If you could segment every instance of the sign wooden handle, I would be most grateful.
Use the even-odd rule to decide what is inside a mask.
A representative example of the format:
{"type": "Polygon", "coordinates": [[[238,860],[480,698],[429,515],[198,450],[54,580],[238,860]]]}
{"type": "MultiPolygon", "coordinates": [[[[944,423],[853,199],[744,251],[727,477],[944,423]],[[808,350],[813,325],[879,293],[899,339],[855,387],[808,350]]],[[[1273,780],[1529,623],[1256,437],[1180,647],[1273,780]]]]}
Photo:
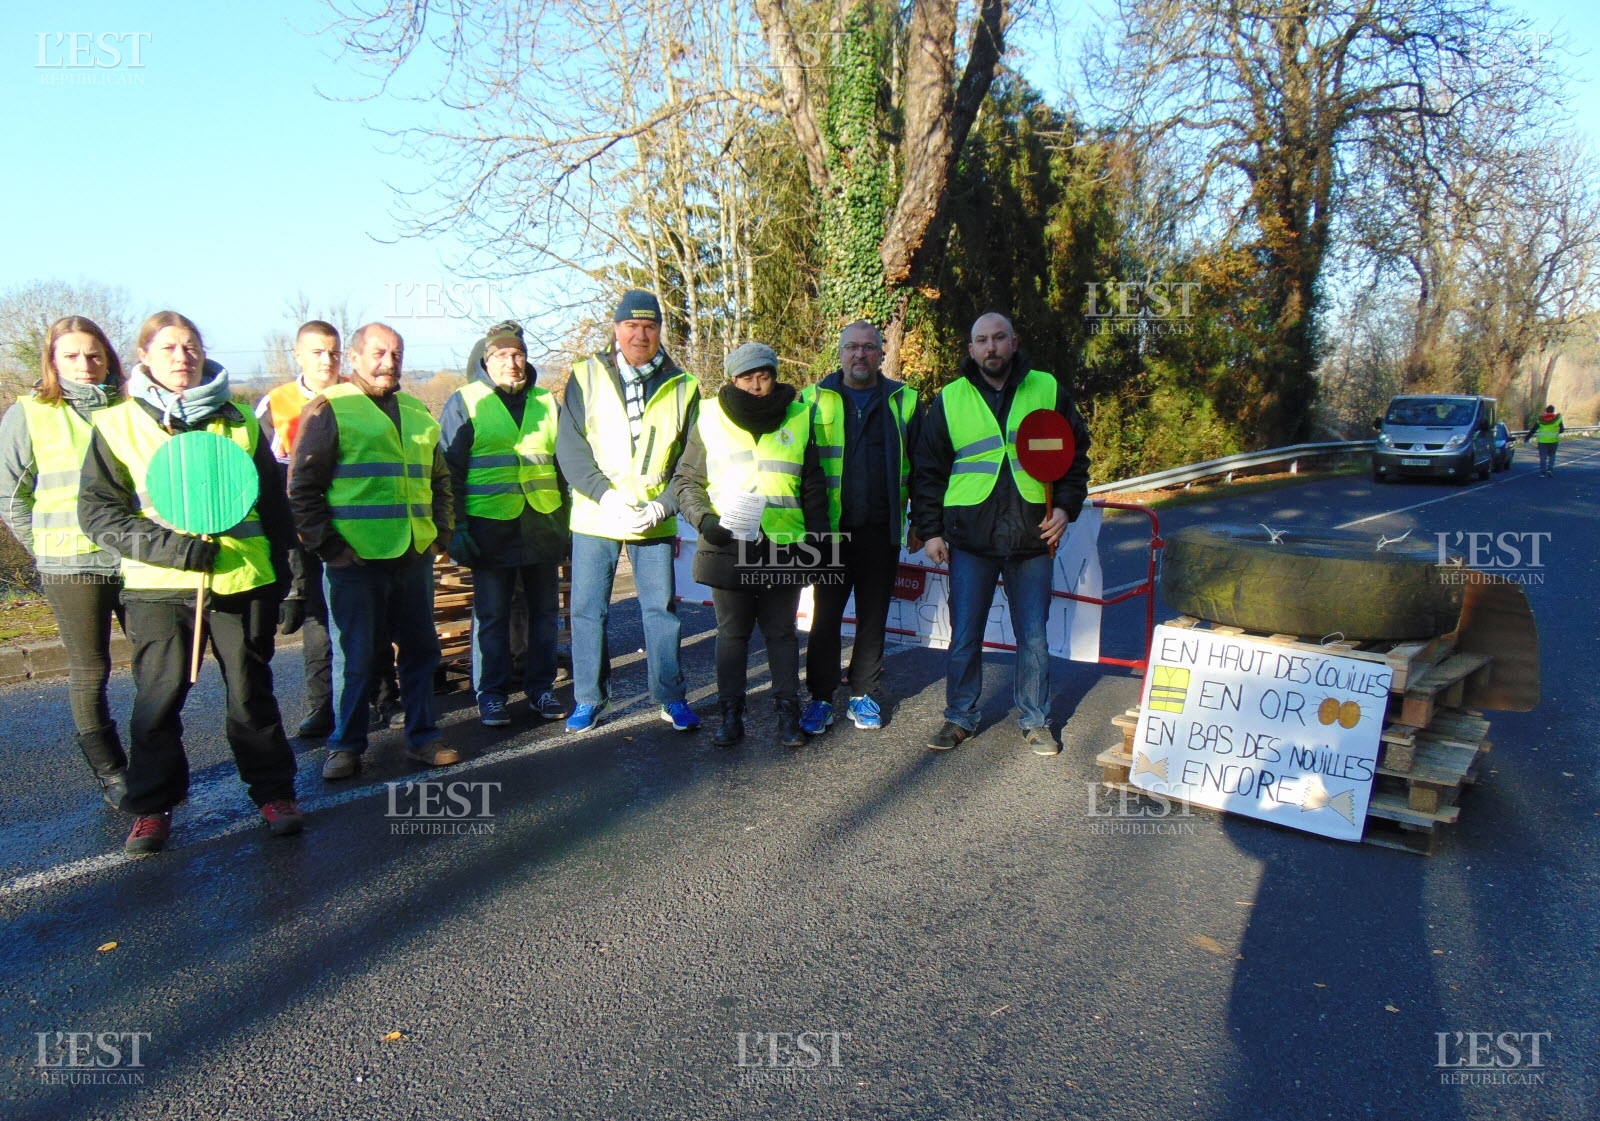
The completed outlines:
{"type": "Polygon", "coordinates": [[[210,573],[208,572],[203,575],[201,586],[197,587],[189,680],[190,684],[194,684],[197,680],[200,667],[204,633],[204,602],[208,590],[210,573]]]}

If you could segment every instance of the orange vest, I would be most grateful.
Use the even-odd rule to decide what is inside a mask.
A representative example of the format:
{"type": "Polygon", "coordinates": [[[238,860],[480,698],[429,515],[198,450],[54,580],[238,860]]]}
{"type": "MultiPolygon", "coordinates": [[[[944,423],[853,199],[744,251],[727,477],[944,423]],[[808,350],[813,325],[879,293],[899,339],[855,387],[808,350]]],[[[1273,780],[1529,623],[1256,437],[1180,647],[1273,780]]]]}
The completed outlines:
{"type": "Polygon", "coordinates": [[[287,463],[291,457],[293,444],[297,432],[300,413],[310,400],[298,380],[278,385],[264,395],[274,433],[271,451],[280,462],[287,463]]]}

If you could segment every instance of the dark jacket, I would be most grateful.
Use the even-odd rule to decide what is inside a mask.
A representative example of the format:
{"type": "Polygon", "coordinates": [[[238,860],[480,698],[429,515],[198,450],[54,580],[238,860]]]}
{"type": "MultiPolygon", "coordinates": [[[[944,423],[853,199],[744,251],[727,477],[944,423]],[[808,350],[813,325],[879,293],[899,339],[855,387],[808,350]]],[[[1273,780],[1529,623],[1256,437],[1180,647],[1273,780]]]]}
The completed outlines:
{"type": "MultiPolygon", "coordinates": [[[[581,390],[575,379],[569,379],[562,398],[559,422],[557,455],[561,473],[566,485],[597,503],[612,486],[597,464],[585,433],[586,412],[581,390]]],[[[671,357],[663,352],[663,362],[654,374],[645,381],[644,392],[647,402],[669,378],[683,372],[671,357]]],[[[623,393],[621,380],[617,370],[614,346],[595,355],[610,374],[619,396],[623,393]]],[[[680,450],[698,420],[698,398],[691,398],[686,413],[683,432],[677,434],[680,450]]],[[[671,485],[659,497],[668,519],[678,513],[678,505],[671,485]]],[[[618,436],[625,439],[629,434],[625,431],[618,436]]]]}
{"type": "MultiPolygon", "coordinates": [[[[942,393],[928,410],[912,475],[912,524],[924,540],[940,536],[951,546],[973,554],[999,558],[1037,555],[1049,551],[1037,528],[1048,514],[1044,504],[1025,502],[1012,479],[1009,458],[1003,459],[990,497],[980,505],[945,508],[944,498],[955,456],[945,412],[945,397],[942,393]]],[[[1051,502],[1075,521],[1087,496],[1090,434],[1065,385],[1059,379],[1055,409],[1068,419],[1074,434],[1077,450],[1069,472],[1051,487],[1051,502]]],[[[1002,390],[992,389],[971,357],[962,361],[959,374],[973,383],[991,407],[1003,433],[1017,386],[1032,368],[1026,353],[1016,352],[1002,390]]]]}
{"type": "MultiPolygon", "coordinates": [[[[906,513],[899,500],[900,445],[894,431],[895,424],[888,403],[889,396],[904,387],[905,383],[880,375],[876,393],[865,408],[858,411],[844,381],[842,370],[836,370],[818,383],[818,388],[836,391],[844,403],[845,451],[841,483],[841,530],[854,531],[871,527],[884,527],[897,543],[901,539],[906,513]],[[866,458],[881,459],[881,473],[868,475],[866,458]],[[880,449],[882,454],[860,455],[866,448],[880,449]],[[879,501],[888,503],[885,511],[878,510],[879,501]]],[[[906,426],[905,451],[914,463],[926,411],[918,401],[906,426]]]]}
{"type": "MultiPolygon", "coordinates": [[[[288,501],[301,544],[325,562],[337,563],[355,552],[334,528],[327,498],[340,457],[337,420],[329,400],[320,396],[309,402],[302,413],[288,480],[288,501]]],[[[438,535],[435,545],[442,550],[448,545],[453,529],[453,503],[448,466],[436,445],[431,469],[432,513],[438,535]]],[[[431,551],[411,549],[395,558],[364,562],[399,569],[431,557],[431,551]]],[[[371,398],[399,430],[401,421],[398,401],[393,395],[371,398]]]]}
{"type": "MultiPolygon", "coordinates": [[[[830,531],[826,482],[809,425],[801,476],[801,503],[807,536],[815,542],[815,553],[795,546],[774,546],[764,540],[753,543],[734,542],[719,547],[700,537],[693,562],[693,578],[706,586],[728,590],[757,591],[761,584],[752,585],[747,575],[753,570],[786,575],[804,568],[806,559],[827,559],[829,549],[821,541],[830,531]]],[[[703,535],[707,524],[716,524],[716,512],[709,497],[705,447],[697,425],[690,430],[687,446],[679,460],[670,489],[682,516],[703,535]]],[[[724,413],[737,425],[756,437],[760,433],[727,408],[724,413]]],[[[795,394],[794,387],[780,383],[773,393],[787,393],[791,400],[795,394]]],[[[774,576],[770,583],[777,586],[780,577],[774,576]]]]}
{"type": "MultiPolygon", "coordinates": [[[[476,431],[459,390],[448,399],[440,416],[440,447],[449,470],[456,525],[465,525],[481,555],[472,566],[498,568],[565,562],[570,548],[569,530],[570,500],[558,467],[557,478],[561,485],[562,505],[556,511],[541,514],[523,501],[518,518],[501,520],[470,515],[466,512],[466,475],[476,431]]],[[[510,394],[496,387],[480,363],[473,380],[486,383],[497,393],[517,425],[521,425],[528,392],[510,394]]]]}
{"type": "MultiPolygon", "coordinates": [[[[216,546],[200,537],[171,529],[136,513],[139,501],[126,468],[113,454],[103,435],[96,429],[85,458],[79,493],[79,519],[84,531],[105,550],[140,562],[188,571],[204,571],[214,559],[216,546]]],[[[254,590],[253,594],[280,598],[287,593],[291,574],[286,555],[294,543],[294,531],[282,485],[280,470],[267,440],[258,438],[253,458],[259,488],[256,511],[269,546],[276,583],[254,590]]],[[[153,589],[124,589],[123,598],[150,601],[194,603],[193,590],[153,589]]],[[[229,402],[212,415],[256,425],[255,418],[229,402]]],[[[142,399],[133,401],[159,424],[162,413],[142,399]]],[[[171,430],[176,434],[192,429],[174,417],[171,430]]]]}

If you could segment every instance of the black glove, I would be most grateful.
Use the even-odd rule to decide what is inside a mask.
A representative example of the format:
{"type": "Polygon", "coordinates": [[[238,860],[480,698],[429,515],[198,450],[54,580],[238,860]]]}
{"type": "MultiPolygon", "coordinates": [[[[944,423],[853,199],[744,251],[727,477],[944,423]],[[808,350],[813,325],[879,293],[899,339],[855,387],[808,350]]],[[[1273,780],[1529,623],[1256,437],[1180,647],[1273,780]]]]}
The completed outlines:
{"type": "Polygon", "coordinates": [[[723,548],[730,546],[735,541],[732,533],[723,528],[717,515],[711,513],[703,519],[699,527],[699,535],[708,544],[714,547],[723,548]]]}
{"type": "Polygon", "coordinates": [[[305,601],[299,598],[286,598],[280,603],[279,614],[278,633],[285,636],[292,635],[299,631],[303,625],[306,618],[305,601]]]}
{"type": "Polygon", "coordinates": [[[220,553],[220,543],[201,537],[191,537],[187,555],[183,566],[186,571],[203,572],[211,572],[220,553]]]}

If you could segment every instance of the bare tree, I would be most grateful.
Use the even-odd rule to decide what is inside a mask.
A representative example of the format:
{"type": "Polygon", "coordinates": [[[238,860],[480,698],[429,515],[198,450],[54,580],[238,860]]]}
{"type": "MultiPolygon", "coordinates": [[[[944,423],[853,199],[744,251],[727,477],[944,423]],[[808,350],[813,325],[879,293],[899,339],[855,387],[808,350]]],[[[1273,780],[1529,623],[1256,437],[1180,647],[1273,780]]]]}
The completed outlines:
{"type": "Polygon", "coordinates": [[[1308,432],[1316,389],[1312,376],[1319,350],[1317,323],[1323,273],[1334,238],[1336,209],[1346,195],[1352,153],[1402,128],[1426,130],[1479,101],[1515,102],[1517,91],[1549,82],[1550,69],[1524,21],[1508,15],[1491,0],[1118,0],[1114,51],[1104,58],[1106,105],[1140,136],[1171,139],[1180,150],[1190,213],[1225,239],[1242,241],[1260,262],[1260,295],[1270,327],[1257,362],[1262,392],[1249,417],[1262,443],[1292,442],[1308,432]]]}
{"type": "Polygon", "coordinates": [[[1537,401],[1547,397],[1559,345],[1572,326],[1600,303],[1600,170],[1576,140],[1564,139],[1545,142],[1508,160],[1485,186],[1477,220],[1469,232],[1474,273],[1465,315],[1471,352],[1481,371],[1483,392],[1497,396],[1507,393],[1527,356],[1548,352],[1544,370],[1531,391],[1537,401]]]}

